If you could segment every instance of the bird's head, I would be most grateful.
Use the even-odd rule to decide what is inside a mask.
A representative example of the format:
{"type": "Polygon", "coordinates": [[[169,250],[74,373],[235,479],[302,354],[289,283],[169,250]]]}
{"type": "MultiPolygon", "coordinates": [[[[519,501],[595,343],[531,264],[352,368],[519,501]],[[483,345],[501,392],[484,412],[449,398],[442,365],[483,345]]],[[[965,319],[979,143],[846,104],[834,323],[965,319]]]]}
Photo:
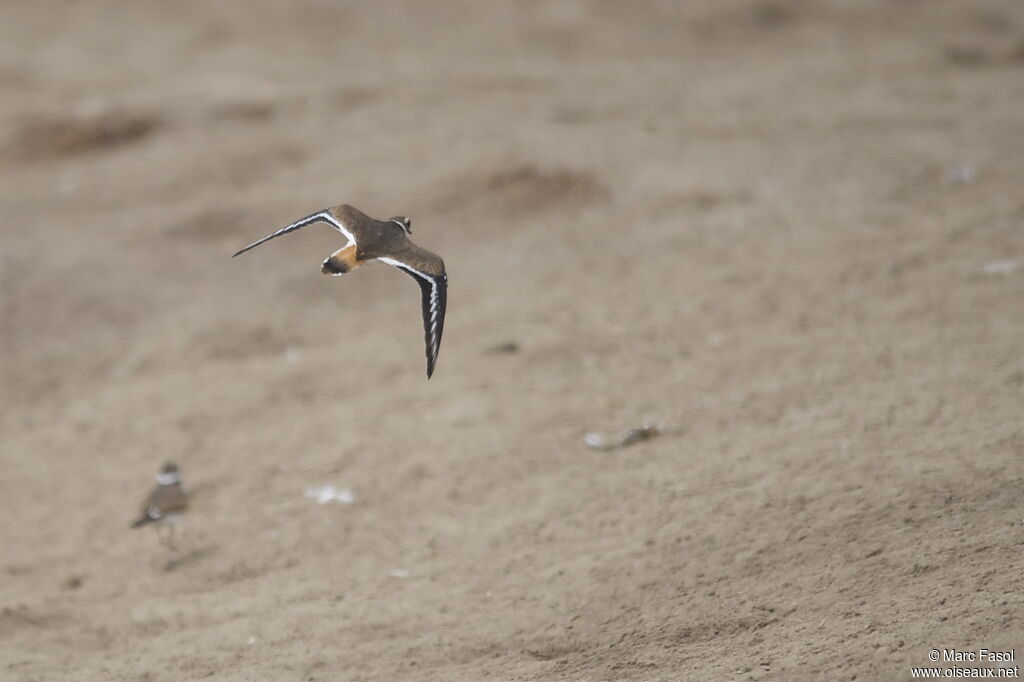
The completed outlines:
{"type": "Polygon", "coordinates": [[[166,462],[163,466],[157,476],[157,480],[160,485],[172,485],[180,482],[180,477],[177,465],[172,462],[166,462]]]}
{"type": "Polygon", "coordinates": [[[401,227],[403,231],[406,235],[411,235],[411,219],[403,216],[397,216],[391,218],[389,222],[395,223],[401,227]]]}

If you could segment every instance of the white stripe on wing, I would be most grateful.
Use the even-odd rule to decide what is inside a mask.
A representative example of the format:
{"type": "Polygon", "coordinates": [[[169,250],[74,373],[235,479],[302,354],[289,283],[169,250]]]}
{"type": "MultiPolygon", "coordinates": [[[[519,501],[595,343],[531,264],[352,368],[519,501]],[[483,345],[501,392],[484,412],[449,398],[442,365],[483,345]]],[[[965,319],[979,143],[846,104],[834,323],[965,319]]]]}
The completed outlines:
{"type": "Polygon", "coordinates": [[[270,240],[282,235],[299,229],[315,222],[323,222],[335,228],[346,237],[349,242],[346,247],[356,242],[354,234],[325,209],[305,217],[287,226],[282,228],[263,238],[245,247],[234,254],[233,257],[240,255],[270,240]]]}
{"type": "Polygon", "coordinates": [[[430,284],[431,290],[429,298],[429,319],[424,321],[429,324],[428,358],[430,366],[434,364],[438,353],[440,340],[437,333],[440,298],[439,293],[439,283],[442,278],[447,278],[443,273],[440,277],[424,273],[410,266],[406,263],[390,257],[378,257],[379,261],[405,271],[421,280],[430,284]]]}

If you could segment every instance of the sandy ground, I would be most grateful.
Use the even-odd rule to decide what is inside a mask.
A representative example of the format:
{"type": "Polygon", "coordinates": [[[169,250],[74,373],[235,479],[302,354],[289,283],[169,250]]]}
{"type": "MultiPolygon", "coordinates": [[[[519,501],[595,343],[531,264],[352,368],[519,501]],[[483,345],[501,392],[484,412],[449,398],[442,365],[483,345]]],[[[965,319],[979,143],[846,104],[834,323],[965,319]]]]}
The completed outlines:
{"type": "Polygon", "coordinates": [[[932,648],[1023,650],[1024,311],[1024,77],[1024,7],[1014,1],[409,2],[13,2],[0,3],[0,312],[0,398],[0,680],[906,680],[932,648]],[[450,277],[448,321],[435,376],[426,382],[417,286],[397,270],[374,264],[339,279],[320,276],[318,263],[340,243],[328,228],[310,228],[232,261],[235,249],[313,210],[347,201],[375,216],[411,215],[415,241],[445,257],[450,277]],[[129,525],[161,462],[178,461],[194,501],[174,551],[129,525]],[[591,430],[614,436],[649,419],[662,427],[658,438],[602,452],[583,443],[591,430]],[[353,490],[355,504],[316,504],[303,490],[324,483],[353,490]]]}

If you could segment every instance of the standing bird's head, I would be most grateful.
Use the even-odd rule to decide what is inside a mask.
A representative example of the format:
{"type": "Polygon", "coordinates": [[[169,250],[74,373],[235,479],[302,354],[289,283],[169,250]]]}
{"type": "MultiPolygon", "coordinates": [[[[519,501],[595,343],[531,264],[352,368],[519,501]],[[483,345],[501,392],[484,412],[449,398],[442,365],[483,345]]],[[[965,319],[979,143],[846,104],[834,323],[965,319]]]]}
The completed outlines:
{"type": "Polygon", "coordinates": [[[402,229],[406,235],[411,235],[411,219],[403,216],[397,216],[389,219],[389,222],[395,223],[399,225],[402,229]]]}
{"type": "Polygon", "coordinates": [[[180,476],[177,465],[172,462],[167,462],[162,467],[156,478],[159,485],[172,485],[180,483],[180,476]]]}

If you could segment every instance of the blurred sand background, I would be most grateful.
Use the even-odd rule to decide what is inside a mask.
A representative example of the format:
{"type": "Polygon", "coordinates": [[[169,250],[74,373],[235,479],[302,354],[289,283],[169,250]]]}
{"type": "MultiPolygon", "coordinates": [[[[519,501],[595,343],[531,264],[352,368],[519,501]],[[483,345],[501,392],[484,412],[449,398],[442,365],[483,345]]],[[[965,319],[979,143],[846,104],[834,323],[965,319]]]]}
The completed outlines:
{"type": "Polygon", "coordinates": [[[0,294],[3,392],[0,413],[0,680],[592,680],[905,679],[933,647],[1022,649],[1024,308],[1024,140],[1024,8],[1014,0],[589,2],[28,2],[0,3],[0,294]],[[377,264],[338,279],[320,276],[319,262],[340,243],[327,227],[310,228],[232,261],[234,250],[311,211],[346,201],[374,216],[411,215],[415,241],[445,257],[450,279],[448,319],[435,377],[425,381],[418,287],[406,275],[377,264]],[[178,461],[194,502],[175,552],[129,526],[161,462],[178,461]],[[585,446],[588,431],[616,435],[651,418],[663,428],[659,438],[604,453],[585,446]],[[355,504],[317,504],[302,492],[323,483],[353,490],[355,504]]]}

